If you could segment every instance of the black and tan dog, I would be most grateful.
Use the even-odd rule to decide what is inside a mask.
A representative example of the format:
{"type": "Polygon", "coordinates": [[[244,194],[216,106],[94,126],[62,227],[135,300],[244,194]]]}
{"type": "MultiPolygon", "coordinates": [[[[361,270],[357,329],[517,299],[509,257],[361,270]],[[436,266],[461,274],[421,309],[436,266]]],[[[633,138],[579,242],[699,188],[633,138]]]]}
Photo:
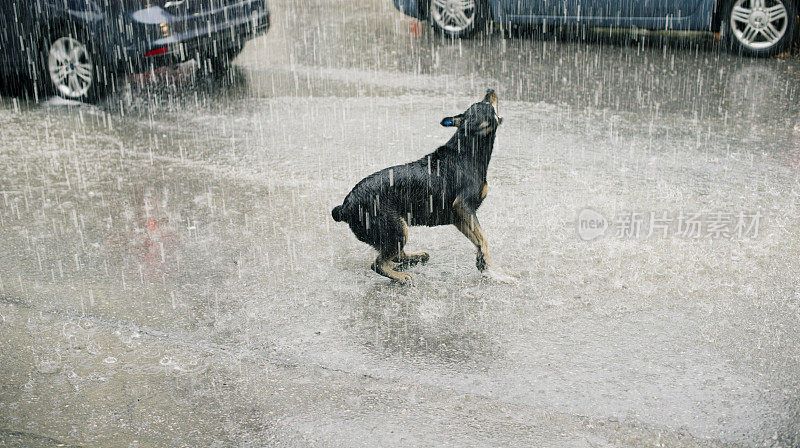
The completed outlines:
{"type": "Polygon", "coordinates": [[[408,225],[440,226],[454,224],[477,248],[477,266],[480,271],[486,270],[490,262],[486,238],[476,216],[476,212],[487,194],[487,169],[492,153],[497,129],[503,120],[497,113],[497,94],[490,88],[481,101],[474,104],[462,114],[441,120],[442,126],[458,128],[454,136],[444,145],[419,160],[381,170],[361,180],[344,199],[343,204],[334,208],[332,214],[334,220],[347,222],[357,238],[377,249],[380,253],[371,268],[376,272],[401,283],[412,281],[412,275],[391,269],[391,262],[410,264],[428,261],[429,255],[425,252],[407,253],[403,250],[408,238],[408,225]]]}

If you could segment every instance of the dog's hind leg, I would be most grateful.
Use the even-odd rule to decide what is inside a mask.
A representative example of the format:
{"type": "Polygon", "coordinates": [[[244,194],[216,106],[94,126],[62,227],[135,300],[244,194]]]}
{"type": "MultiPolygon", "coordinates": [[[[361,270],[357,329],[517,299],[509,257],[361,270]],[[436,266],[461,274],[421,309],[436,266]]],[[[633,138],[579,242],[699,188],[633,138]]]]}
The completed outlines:
{"type": "MultiPolygon", "coordinates": [[[[419,263],[425,263],[429,260],[430,256],[427,252],[419,251],[408,253],[401,249],[400,252],[394,257],[393,262],[399,263],[399,267],[413,266],[419,263]]],[[[405,241],[408,241],[408,227],[405,221],[401,217],[400,220],[402,222],[405,241]]]]}
{"type": "Polygon", "coordinates": [[[391,268],[391,262],[399,255],[404,253],[403,248],[407,239],[407,227],[404,221],[399,216],[387,213],[382,215],[376,216],[376,231],[378,239],[373,245],[378,249],[379,254],[371,268],[375,272],[403,284],[412,282],[413,278],[410,274],[396,271],[391,268]]]}
{"type": "Polygon", "coordinates": [[[488,242],[476,216],[474,212],[465,207],[459,199],[455,200],[453,205],[456,217],[455,225],[475,246],[477,250],[476,261],[476,267],[482,272],[486,270],[490,264],[490,260],[488,246],[488,242]]]}

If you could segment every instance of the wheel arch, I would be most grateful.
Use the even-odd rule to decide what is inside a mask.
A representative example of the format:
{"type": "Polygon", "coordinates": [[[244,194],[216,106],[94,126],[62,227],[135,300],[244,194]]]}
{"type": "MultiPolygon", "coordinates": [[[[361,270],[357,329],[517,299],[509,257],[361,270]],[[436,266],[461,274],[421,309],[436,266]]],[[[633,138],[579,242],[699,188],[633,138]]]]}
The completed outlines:
{"type": "Polygon", "coordinates": [[[722,17],[725,6],[728,2],[733,0],[716,0],[713,11],[711,22],[711,31],[718,33],[722,31],[722,17]]]}
{"type": "Polygon", "coordinates": [[[429,18],[428,15],[430,0],[417,0],[417,17],[423,20],[427,20],[429,18]]]}
{"type": "MultiPolygon", "coordinates": [[[[499,0],[484,0],[487,4],[488,13],[487,18],[491,21],[498,23],[501,21],[502,13],[502,7],[499,0]]],[[[429,19],[428,15],[430,0],[418,0],[417,7],[417,13],[419,18],[425,20],[429,19]]]]}
{"type": "Polygon", "coordinates": [[[39,42],[41,48],[47,43],[43,41],[59,30],[68,30],[78,35],[84,35],[92,47],[93,54],[103,66],[108,64],[113,56],[105,37],[108,33],[102,22],[107,21],[104,14],[95,10],[79,11],[65,9],[61,7],[50,6],[43,11],[44,16],[39,29],[39,42]]]}
{"type": "Polygon", "coordinates": [[[87,28],[82,24],[61,15],[54,15],[44,20],[38,30],[37,42],[40,49],[42,59],[46,56],[48,41],[51,37],[63,30],[69,30],[75,33],[88,34],[87,28]]]}

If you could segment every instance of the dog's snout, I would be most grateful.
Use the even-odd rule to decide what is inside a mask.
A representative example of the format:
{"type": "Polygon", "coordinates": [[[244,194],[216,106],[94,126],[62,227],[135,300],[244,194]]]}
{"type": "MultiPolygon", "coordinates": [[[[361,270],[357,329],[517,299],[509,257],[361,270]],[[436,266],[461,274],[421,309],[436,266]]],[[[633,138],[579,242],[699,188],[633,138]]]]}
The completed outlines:
{"type": "Polygon", "coordinates": [[[483,101],[492,105],[496,121],[498,126],[502,124],[503,118],[499,116],[498,109],[498,97],[494,89],[489,88],[486,93],[483,101]]]}
{"type": "Polygon", "coordinates": [[[488,88],[484,97],[483,102],[488,103],[492,105],[495,117],[498,125],[502,124],[502,117],[499,116],[498,111],[498,97],[494,89],[488,88]]]}

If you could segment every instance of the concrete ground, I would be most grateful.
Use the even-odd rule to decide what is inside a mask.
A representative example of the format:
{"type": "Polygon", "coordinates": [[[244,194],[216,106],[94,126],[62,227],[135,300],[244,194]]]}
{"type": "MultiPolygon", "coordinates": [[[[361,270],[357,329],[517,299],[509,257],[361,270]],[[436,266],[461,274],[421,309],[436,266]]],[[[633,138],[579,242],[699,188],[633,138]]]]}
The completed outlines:
{"type": "Polygon", "coordinates": [[[581,34],[536,30],[505,38],[498,33],[463,42],[444,41],[394,10],[388,0],[271,2],[275,26],[267,35],[249,43],[229,73],[207,77],[186,66],[133,77],[97,107],[52,100],[33,101],[13,92],[0,98],[0,390],[0,446],[543,446],[592,447],[799,446],[800,442],[800,218],[800,62],[794,55],[766,60],[740,59],[719,49],[712,36],[584,30],[581,34]],[[503,118],[489,172],[489,194],[479,213],[502,281],[477,273],[471,244],[453,228],[412,228],[409,249],[430,251],[430,263],[409,269],[416,281],[410,288],[394,284],[368,270],[375,253],[329,215],[359,179],[377,169],[419,158],[450,138],[440,119],[465,110],[488,86],[498,90],[503,118]],[[624,227],[626,216],[651,220],[651,214],[669,217],[671,225],[654,235],[624,227]],[[577,220],[589,208],[609,228],[590,242],[577,220]],[[704,220],[697,236],[679,229],[679,220],[696,215],[704,220]],[[713,224],[728,223],[727,232],[712,232],[713,224]]]}

